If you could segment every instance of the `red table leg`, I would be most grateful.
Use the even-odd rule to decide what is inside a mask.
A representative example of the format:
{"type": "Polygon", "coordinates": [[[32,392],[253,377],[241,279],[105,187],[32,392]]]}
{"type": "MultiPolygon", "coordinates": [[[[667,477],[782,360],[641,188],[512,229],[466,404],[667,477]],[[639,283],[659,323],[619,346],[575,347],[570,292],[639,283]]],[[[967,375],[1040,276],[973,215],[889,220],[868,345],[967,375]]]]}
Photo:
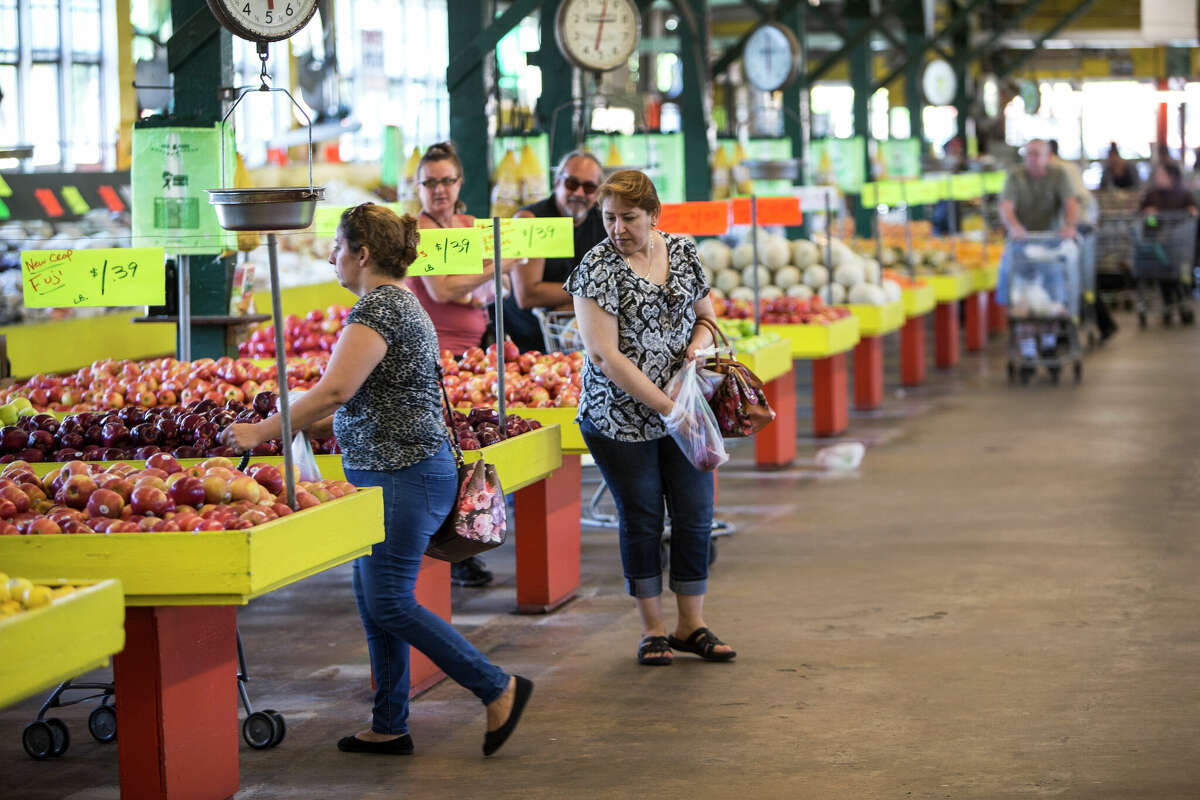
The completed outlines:
{"type": "Polygon", "coordinates": [[[938,368],[949,368],[955,366],[958,362],[960,357],[958,303],[953,301],[946,303],[938,303],[935,309],[935,362],[938,368]]]}
{"type": "Polygon", "coordinates": [[[776,413],[775,420],[754,437],[756,467],[760,469],[775,469],[790,466],[796,455],[796,398],[794,369],[766,383],[764,390],[768,403],[776,413]]]}
{"type": "Polygon", "coordinates": [[[517,613],[544,613],[554,610],[575,596],[580,585],[580,521],[581,465],[579,456],[563,454],[561,467],[543,480],[517,492],[515,499],[517,613]]]}
{"type": "Polygon", "coordinates": [[[211,800],[231,797],[238,791],[238,719],[236,639],[236,609],[231,606],[191,606],[187,607],[126,607],[126,649],[113,657],[116,708],[121,724],[118,748],[121,797],[142,800],[211,800]]]}
{"type": "Polygon", "coordinates": [[[996,290],[991,290],[988,294],[988,327],[989,333],[1003,333],[1007,331],[1007,316],[1006,309],[997,302],[996,294],[996,290]]]}
{"type": "MultiPolygon", "coordinates": [[[[450,566],[449,562],[423,557],[416,584],[415,596],[419,604],[448,622],[451,620],[451,603],[450,566]]],[[[414,696],[440,682],[445,676],[428,658],[414,648],[410,648],[410,695],[414,696]]]]}
{"type": "Polygon", "coordinates": [[[855,408],[859,410],[868,410],[877,408],[882,404],[884,387],[883,354],[883,338],[878,336],[862,338],[854,350],[854,396],[855,408]]]}
{"type": "Polygon", "coordinates": [[[846,358],[844,352],[825,358],[812,361],[813,387],[813,433],[817,436],[831,436],[847,430],[849,420],[848,407],[846,358]]]}
{"type": "Polygon", "coordinates": [[[968,352],[981,352],[985,347],[988,335],[987,292],[977,292],[966,298],[965,303],[966,348],[968,352]]]}
{"type": "Polygon", "coordinates": [[[900,332],[901,356],[901,382],[903,386],[910,387],[918,386],[924,383],[927,373],[925,316],[909,317],[900,332]]]}

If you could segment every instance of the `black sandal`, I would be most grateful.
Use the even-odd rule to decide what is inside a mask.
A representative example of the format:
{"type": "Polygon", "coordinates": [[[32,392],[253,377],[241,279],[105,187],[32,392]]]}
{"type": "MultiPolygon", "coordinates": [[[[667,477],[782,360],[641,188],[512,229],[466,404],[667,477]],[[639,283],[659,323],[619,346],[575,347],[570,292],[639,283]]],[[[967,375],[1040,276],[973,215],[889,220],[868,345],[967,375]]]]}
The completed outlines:
{"type": "Polygon", "coordinates": [[[714,652],[715,648],[725,644],[704,626],[695,630],[685,641],[672,636],[667,637],[669,646],[674,649],[693,653],[706,660],[715,661],[729,661],[736,657],[736,651],[718,653],[714,652]]]}
{"type": "Polygon", "coordinates": [[[671,650],[667,636],[647,636],[641,640],[637,654],[638,664],[653,666],[665,666],[673,663],[673,657],[669,654],[671,650]],[[648,656],[648,653],[668,653],[665,655],[648,656]]]}

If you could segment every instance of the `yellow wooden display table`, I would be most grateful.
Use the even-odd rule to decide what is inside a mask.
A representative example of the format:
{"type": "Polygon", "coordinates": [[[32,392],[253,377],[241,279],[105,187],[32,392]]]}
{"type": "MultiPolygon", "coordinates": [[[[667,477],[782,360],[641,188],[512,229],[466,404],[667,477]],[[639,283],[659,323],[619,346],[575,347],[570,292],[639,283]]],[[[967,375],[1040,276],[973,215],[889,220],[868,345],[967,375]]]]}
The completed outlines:
{"type": "Polygon", "coordinates": [[[564,454],[578,455],[588,452],[586,445],[583,440],[578,425],[575,421],[579,409],[574,406],[552,408],[518,408],[510,409],[512,413],[525,418],[539,421],[545,426],[557,426],[561,437],[561,449],[564,454]]]}
{"type": "Polygon", "coordinates": [[[857,319],[852,315],[826,325],[810,324],[769,324],[760,326],[760,331],[775,333],[790,343],[792,358],[797,359],[822,359],[851,350],[859,340],[859,324],[857,319]]]}
{"type": "Polygon", "coordinates": [[[975,269],[971,270],[974,291],[990,291],[996,288],[998,281],[999,264],[975,269]]]}
{"type": "Polygon", "coordinates": [[[132,311],[43,323],[0,326],[0,334],[6,337],[12,376],[20,378],[40,373],[51,374],[73,371],[102,359],[143,359],[174,353],[176,348],[176,325],[172,323],[131,324],[132,311]]]}
{"type": "Polygon", "coordinates": [[[846,306],[858,320],[860,336],[864,338],[882,336],[900,329],[906,318],[903,300],[881,306],[867,305],[850,305],[846,306]]]}
{"type": "Polygon", "coordinates": [[[921,276],[923,280],[933,287],[937,303],[949,303],[958,301],[964,298],[973,291],[974,285],[972,276],[966,272],[958,272],[945,275],[921,276]]]}
{"type": "MultiPolygon", "coordinates": [[[[0,708],[23,699],[33,693],[107,664],[110,656],[121,651],[125,644],[123,591],[119,580],[104,580],[88,585],[81,585],[75,593],[56,600],[50,605],[24,612],[0,621],[0,665],[0,708]]],[[[53,580],[61,571],[26,573],[14,570],[16,574],[42,584],[58,585],[76,582],[53,580]]]]}
{"type": "Polygon", "coordinates": [[[919,317],[932,311],[938,302],[932,285],[927,284],[919,287],[910,287],[902,289],[905,317],[910,318],[919,317]]]}
{"type": "MultiPolygon", "coordinates": [[[[735,358],[745,365],[759,377],[761,381],[765,384],[792,371],[793,367],[793,360],[791,352],[791,342],[786,339],[763,345],[751,352],[745,353],[735,351],[735,358]]],[[[736,351],[736,341],[734,345],[736,351]]]]}
{"type": "MultiPolygon", "coordinates": [[[[351,306],[359,299],[332,279],[331,281],[282,289],[280,295],[282,310],[285,316],[291,314],[303,317],[310,311],[316,309],[323,310],[331,305],[351,306]]],[[[270,314],[271,300],[269,291],[254,292],[255,307],[270,314]]]]}
{"type": "Polygon", "coordinates": [[[107,577],[119,579],[129,606],[196,606],[237,605],[370,552],[371,545],[383,539],[382,491],[371,488],[244,531],[132,533],[0,537],[0,561],[11,574],[37,578],[66,577],[97,580],[107,577]]]}

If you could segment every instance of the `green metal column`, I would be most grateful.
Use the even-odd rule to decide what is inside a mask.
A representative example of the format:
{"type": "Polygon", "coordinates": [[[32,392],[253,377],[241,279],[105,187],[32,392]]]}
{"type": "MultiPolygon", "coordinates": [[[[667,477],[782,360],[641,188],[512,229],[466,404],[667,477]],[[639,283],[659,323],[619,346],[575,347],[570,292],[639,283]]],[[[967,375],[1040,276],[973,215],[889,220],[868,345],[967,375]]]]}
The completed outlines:
{"type": "MultiPolygon", "coordinates": [[[[801,60],[798,78],[783,91],[784,131],[791,143],[792,157],[801,163],[800,174],[794,185],[807,185],[811,171],[805,162],[808,152],[808,142],[811,129],[810,116],[810,90],[807,84],[807,12],[808,4],[802,1],[780,21],[794,32],[801,49],[801,60]]],[[[800,226],[788,227],[788,237],[807,236],[808,230],[807,223],[800,226]]]]}
{"type": "MultiPolygon", "coordinates": [[[[869,143],[871,137],[869,111],[869,105],[872,85],[870,35],[850,50],[848,59],[851,85],[854,91],[853,100],[854,135],[869,143]]],[[[867,0],[847,0],[845,11],[848,32],[853,36],[870,23],[870,8],[867,0]]],[[[850,201],[858,236],[868,237],[872,235],[872,214],[870,210],[862,207],[858,196],[850,196],[850,201]]],[[[873,179],[869,155],[865,155],[866,163],[865,174],[868,181],[873,179]]]]}
{"type": "MultiPolygon", "coordinates": [[[[468,213],[477,216],[487,216],[490,210],[489,191],[490,186],[488,120],[485,110],[487,98],[484,65],[488,59],[480,58],[459,79],[449,86],[450,135],[455,144],[463,164],[464,179],[461,188],[460,199],[466,204],[468,213]]],[[[484,30],[486,18],[486,4],[481,0],[448,0],[448,37],[452,54],[456,51],[458,43],[475,43],[484,30]]]]}
{"type": "Polygon", "coordinates": [[[684,148],[684,176],[686,201],[711,200],[712,176],[708,133],[709,121],[710,64],[708,55],[709,45],[708,0],[676,0],[676,5],[681,13],[680,36],[680,56],[682,60],[683,85],[680,100],[684,148]]]}
{"type": "Polygon", "coordinates": [[[545,0],[541,8],[540,25],[541,43],[536,62],[541,71],[542,89],[535,110],[538,126],[548,134],[550,166],[554,165],[575,146],[572,122],[574,118],[572,84],[574,68],[563,56],[556,43],[555,32],[555,16],[561,0],[545,0]]]}
{"type": "MultiPolygon", "coordinates": [[[[171,12],[174,34],[168,42],[168,60],[174,79],[172,123],[183,125],[205,125],[219,122],[224,112],[218,90],[233,85],[232,48],[231,34],[218,27],[204,0],[171,0],[171,12]]],[[[189,260],[191,313],[194,318],[228,315],[233,265],[232,259],[221,259],[215,250],[211,255],[192,255],[189,260]]],[[[192,358],[210,357],[218,358],[228,354],[224,327],[192,324],[191,329],[192,358]]]]}
{"type": "MultiPolygon", "coordinates": [[[[971,100],[968,90],[968,67],[972,60],[970,41],[970,22],[968,20],[954,30],[952,37],[953,54],[957,88],[954,103],[957,113],[957,135],[962,141],[964,157],[967,152],[968,123],[971,105],[971,100]]],[[[958,0],[950,0],[953,13],[957,15],[967,13],[958,0]]]]}
{"type": "MultiPolygon", "coordinates": [[[[909,6],[909,11],[904,16],[905,42],[908,58],[904,72],[905,101],[909,112],[910,126],[910,137],[918,139],[921,143],[922,155],[926,152],[927,147],[924,134],[923,121],[924,101],[922,79],[925,61],[924,56],[924,23],[921,3],[914,3],[909,6]]],[[[910,217],[916,221],[926,218],[925,206],[909,206],[910,217]]]]}

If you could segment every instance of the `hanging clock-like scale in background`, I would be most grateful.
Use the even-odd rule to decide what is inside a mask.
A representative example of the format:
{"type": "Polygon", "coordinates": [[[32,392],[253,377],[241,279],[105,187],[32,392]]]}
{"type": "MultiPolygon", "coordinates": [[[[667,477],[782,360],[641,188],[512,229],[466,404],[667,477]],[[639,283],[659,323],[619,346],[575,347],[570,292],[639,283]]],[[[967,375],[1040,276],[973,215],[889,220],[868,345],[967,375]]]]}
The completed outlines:
{"type": "Polygon", "coordinates": [[[633,0],[563,0],[559,6],[555,22],[556,41],[560,50],[569,61],[581,69],[598,73],[614,70],[627,63],[636,50],[640,39],[641,15],[633,0]]]}
{"type": "Polygon", "coordinates": [[[762,91],[773,92],[783,88],[792,82],[797,76],[800,62],[800,46],[794,34],[786,27],[773,21],[761,25],[752,32],[745,44],[742,57],[746,78],[754,87],[762,91]]]}
{"type": "Polygon", "coordinates": [[[207,0],[207,4],[220,24],[236,36],[259,44],[260,54],[265,48],[265,43],[288,39],[308,23],[317,10],[318,0],[207,0]]]}

